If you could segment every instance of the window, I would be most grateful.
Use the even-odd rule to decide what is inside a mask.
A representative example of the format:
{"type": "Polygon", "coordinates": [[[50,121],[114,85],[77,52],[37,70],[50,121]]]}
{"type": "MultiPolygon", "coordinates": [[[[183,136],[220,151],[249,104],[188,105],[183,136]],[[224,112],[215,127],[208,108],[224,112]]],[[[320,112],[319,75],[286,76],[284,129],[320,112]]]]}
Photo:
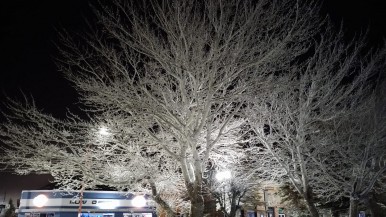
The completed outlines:
{"type": "Polygon", "coordinates": [[[253,211],[247,211],[247,217],[256,217],[255,214],[255,212],[253,211]]]}
{"type": "Polygon", "coordinates": [[[53,213],[25,213],[25,217],[53,217],[56,215],[53,213]]]}
{"type": "Polygon", "coordinates": [[[277,216],[281,217],[285,217],[284,210],[284,208],[278,208],[278,211],[279,215],[277,216]]]}

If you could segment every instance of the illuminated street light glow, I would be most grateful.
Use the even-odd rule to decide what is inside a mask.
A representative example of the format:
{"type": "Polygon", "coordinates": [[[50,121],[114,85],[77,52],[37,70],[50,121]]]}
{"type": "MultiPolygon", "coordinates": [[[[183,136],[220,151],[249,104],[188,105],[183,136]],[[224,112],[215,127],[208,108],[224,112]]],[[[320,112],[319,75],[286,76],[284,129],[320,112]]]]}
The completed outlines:
{"type": "Polygon", "coordinates": [[[147,201],[144,196],[138,195],[140,196],[135,196],[132,200],[132,204],[133,206],[138,208],[145,207],[147,203],[147,201]]]}
{"type": "Polygon", "coordinates": [[[98,135],[107,136],[111,134],[108,132],[108,128],[107,128],[103,126],[101,128],[100,126],[98,133],[100,134],[98,135]]]}
{"type": "Polygon", "coordinates": [[[47,196],[46,196],[42,194],[41,194],[37,196],[33,199],[33,205],[36,205],[34,206],[41,208],[39,207],[43,207],[46,204],[48,200],[47,196]]]}
{"type": "Polygon", "coordinates": [[[221,171],[216,173],[215,178],[219,181],[223,181],[231,178],[231,172],[228,170],[224,171],[221,171]]]}

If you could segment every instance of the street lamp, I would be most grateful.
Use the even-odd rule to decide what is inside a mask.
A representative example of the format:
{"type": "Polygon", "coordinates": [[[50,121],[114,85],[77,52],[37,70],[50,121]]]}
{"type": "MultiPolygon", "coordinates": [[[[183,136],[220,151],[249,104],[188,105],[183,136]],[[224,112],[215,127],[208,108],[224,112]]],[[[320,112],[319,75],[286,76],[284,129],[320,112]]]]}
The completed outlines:
{"type": "Polygon", "coordinates": [[[101,126],[98,131],[99,135],[103,136],[107,136],[111,134],[108,132],[108,128],[107,128],[103,126],[101,126]]]}
{"type": "Polygon", "coordinates": [[[224,170],[226,171],[221,171],[216,173],[215,178],[219,181],[221,182],[227,180],[231,178],[231,172],[228,170],[224,170]]]}

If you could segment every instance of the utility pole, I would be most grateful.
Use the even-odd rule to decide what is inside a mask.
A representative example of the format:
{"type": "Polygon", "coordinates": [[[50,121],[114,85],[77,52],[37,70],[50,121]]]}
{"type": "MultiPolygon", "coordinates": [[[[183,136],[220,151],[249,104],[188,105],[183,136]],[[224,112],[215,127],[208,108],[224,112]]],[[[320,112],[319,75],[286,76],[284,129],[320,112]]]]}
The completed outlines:
{"type": "Polygon", "coordinates": [[[81,217],[82,212],[83,198],[84,184],[82,181],[82,186],[80,191],[79,200],[78,216],[79,217],[81,217]]]}

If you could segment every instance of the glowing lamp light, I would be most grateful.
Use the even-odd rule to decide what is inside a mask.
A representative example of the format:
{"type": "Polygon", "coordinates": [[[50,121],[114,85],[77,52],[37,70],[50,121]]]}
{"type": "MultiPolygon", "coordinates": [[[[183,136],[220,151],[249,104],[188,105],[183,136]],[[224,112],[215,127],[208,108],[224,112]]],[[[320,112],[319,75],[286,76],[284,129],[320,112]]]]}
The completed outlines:
{"type": "Polygon", "coordinates": [[[147,200],[143,197],[145,196],[135,196],[132,200],[132,204],[133,206],[138,208],[143,207],[145,207],[147,203],[147,200]]]}
{"type": "Polygon", "coordinates": [[[107,136],[111,134],[108,132],[108,128],[104,127],[100,127],[98,133],[100,134],[98,135],[107,136]]]}
{"type": "Polygon", "coordinates": [[[219,181],[221,181],[226,180],[231,178],[231,173],[228,169],[227,171],[223,171],[216,173],[215,178],[219,181]]]}
{"type": "Polygon", "coordinates": [[[48,200],[47,196],[46,196],[42,194],[41,194],[37,196],[33,199],[33,205],[37,207],[42,207],[46,204],[48,200]]]}

